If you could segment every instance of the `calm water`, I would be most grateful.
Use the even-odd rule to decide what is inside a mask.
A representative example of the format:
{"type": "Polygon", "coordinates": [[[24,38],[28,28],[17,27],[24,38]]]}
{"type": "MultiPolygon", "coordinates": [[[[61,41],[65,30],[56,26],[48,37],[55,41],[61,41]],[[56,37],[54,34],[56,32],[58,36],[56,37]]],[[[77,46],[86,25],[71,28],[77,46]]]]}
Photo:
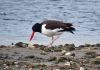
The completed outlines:
{"type": "MultiPolygon", "coordinates": [[[[50,19],[61,20],[65,22],[70,22],[74,24],[77,30],[74,35],[66,32],[67,33],[62,34],[60,38],[54,43],[56,44],[73,43],[74,43],[77,45],[87,43],[100,43],[100,0],[0,0],[0,44],[11,44],[13,41],[14,43],[20,41],[24,42],[28,42],[28,40],[32,30],[31,29],[32,25],[37,22],[42,22],[43,20],[50,19]],[[79,26],[81,27],[78,27],[79,26]]],[[[34,43],[47,44],[51,39],[45,36],[40,34],[41,33],[36,33],[34,40],[32,42],[34,43]]]]}

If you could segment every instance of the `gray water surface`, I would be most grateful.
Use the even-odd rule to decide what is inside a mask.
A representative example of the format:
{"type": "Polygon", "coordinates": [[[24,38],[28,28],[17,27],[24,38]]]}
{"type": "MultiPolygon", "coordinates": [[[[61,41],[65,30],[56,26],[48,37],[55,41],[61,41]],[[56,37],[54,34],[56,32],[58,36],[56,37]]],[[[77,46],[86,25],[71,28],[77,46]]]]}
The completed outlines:
{"type": "MultiPolygon", "coordinates": [[[[77,45],[87,43],[92,43],[92,44],[96,43],[100,43],[100,0],[0,0],[0,44],[11,44],[13,41],[14,43],[20,41],[24,42],[28,42],[29,37],[32,31],[31,29],[32,25],[38,22],[41,22],[48,19],[59,20],[66,22],[70,22],[74,24],[72,25],[75,25],[76,31],[74,35],[66,32],[67,33],[62,34],[60,38],[55,42],[55,46],[57,44],[71,43],[75,43],[77,45]],[[81,27],[78,27],[79,26],[81,27]]],[[[51,38],[49,38],[37,32],[32,42],[35,43],[44,44],[48,44],[49,41],[50,43],[51,38]]]]}

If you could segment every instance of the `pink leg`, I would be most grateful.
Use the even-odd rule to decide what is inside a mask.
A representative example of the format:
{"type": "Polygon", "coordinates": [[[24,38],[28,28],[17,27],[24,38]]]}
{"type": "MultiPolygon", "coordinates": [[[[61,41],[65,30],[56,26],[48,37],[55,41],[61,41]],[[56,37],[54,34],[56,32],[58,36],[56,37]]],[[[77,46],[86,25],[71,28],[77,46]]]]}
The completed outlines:
{"type": "Polygon", "coordinates": [[[52,35],[52,40],[50,44],[49,43],[48,48],[52,47],[54,37],[52,35]]]}
{"type": "Polygon", "coordinates": [[[48,48],[53,46],[51,45],[61,36],[57,36],[54,40],[54,37],[52,37],[52,41],[48,46],[48,48]]]}

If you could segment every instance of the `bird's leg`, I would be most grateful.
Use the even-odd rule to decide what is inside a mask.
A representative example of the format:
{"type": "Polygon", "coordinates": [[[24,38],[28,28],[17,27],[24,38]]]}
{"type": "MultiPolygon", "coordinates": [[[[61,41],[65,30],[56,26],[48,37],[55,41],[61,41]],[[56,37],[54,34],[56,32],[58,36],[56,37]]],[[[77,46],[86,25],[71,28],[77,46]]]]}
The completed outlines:
{"type": "Polygon", "coordinates": [[[53,43],[61,36],[59,35],[54,39],[52,40],[52,44],[53,43]]]}
{"type": "Polygon", "coordinates": [[[52,47],[54,37],[52,35],[52,40],[50,44],[49,43],[48,48],[51,47],[52,47]]]}
{"type": "Polygon", "coordinates": [[[54,40],[54,37],[52,37],[52,41],[48,46],[48,47],[52,47],[52,45],[60,36],[59,34],[54,40]]]}
{"type": "Polygon", "coordinates": [[[52,39],[51,46],[53,43],[54,37],[52,35],[52,39]]]}

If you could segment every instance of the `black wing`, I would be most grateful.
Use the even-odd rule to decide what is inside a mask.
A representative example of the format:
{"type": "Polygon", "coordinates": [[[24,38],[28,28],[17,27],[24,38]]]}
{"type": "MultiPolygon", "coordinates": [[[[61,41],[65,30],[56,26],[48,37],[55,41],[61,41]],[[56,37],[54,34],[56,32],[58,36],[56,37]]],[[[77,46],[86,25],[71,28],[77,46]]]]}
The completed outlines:
{"type": "Polygon", "coordinates": [[[46,24],[46,28],[49,29],[54,30],[52,29],[60,28],[65,29],[70,27],[73,26],[71,23],[63,23],[62,21],[50,20],[45,20],[47,21],[43,21],[42,24],[46,24]]]}

